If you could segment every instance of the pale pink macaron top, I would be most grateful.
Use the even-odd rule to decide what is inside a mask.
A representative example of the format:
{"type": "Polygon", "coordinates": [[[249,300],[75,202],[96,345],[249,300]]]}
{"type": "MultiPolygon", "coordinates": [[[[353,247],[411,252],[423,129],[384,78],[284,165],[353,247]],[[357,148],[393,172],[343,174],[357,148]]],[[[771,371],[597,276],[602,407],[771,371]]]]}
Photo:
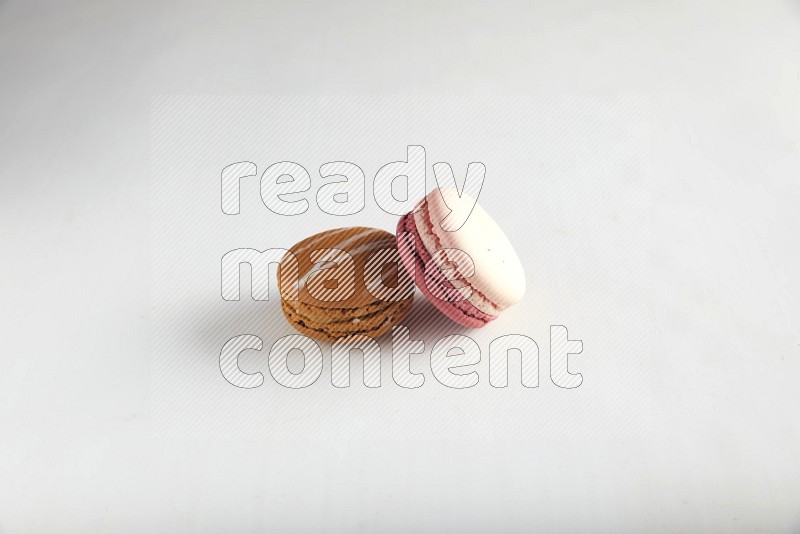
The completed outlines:
{"type": "MultiPolygon", "coordinates": [[[[524,295],[526,283],[524,269],[514,247],[497,223],[469,196],[450,188],[433,189],[426,197],[421,209],[414,213],[415,226],[426,249],[430,252],[442,249],[454,249],[462,251],[468,255],[474,265],[474,272],[460,272],[471,293],[467,300],[479,310],[489,315],[496,316],[504,309],[520,301],[524,295]],[[456,227],[468,215],[462,226],[456,227]],[[453,216],[448,217],[453,210],[453,216]]],[[[469,262],[459,261],[457,252],[447,251],[442,254],[460,266],[469,265],[469,262]]]]}

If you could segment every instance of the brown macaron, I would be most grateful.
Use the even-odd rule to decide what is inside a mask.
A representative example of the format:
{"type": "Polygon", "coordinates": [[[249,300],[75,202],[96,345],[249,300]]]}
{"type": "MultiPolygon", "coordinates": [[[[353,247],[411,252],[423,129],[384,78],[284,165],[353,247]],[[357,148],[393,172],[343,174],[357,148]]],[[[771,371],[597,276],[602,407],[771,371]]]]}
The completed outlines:
{"type": "Polygon", "coordinates": [[[278,270],[278,284],[281,291],[283,312],[287,319],[300,333],[322,341],[332,341],[350,335],[365,335],[375,338],[387,332],[407,315],[413,299],[414,283],[401,265],[394,235],[382,230],[364,227],[352,227],[325,231],[305,239],[293,246],[280,262],[278,270]]]}

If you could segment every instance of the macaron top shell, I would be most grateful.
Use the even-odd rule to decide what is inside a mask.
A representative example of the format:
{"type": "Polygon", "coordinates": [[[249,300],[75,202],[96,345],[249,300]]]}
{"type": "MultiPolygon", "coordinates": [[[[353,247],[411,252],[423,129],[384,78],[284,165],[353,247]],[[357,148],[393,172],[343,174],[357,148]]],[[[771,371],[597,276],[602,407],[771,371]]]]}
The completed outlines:
{"type": "MultiPolygon", "coordinates": [[[[351,227],[324,231],[309,237],[292,246],[289,251],[297,261],[295,269],[287,254],[281,262],[278,271],[278,280],[284,300],[287,287],[297,283],[299,290],[299,301],[323,308],[355,308],[371,304],[380,299],[368,291],[365,284],[365,268],[369,259],[374,256],[388,262],[391,258],[390,253],[397,250],[394,235],[380,229],[364,227],[351,227]],[[337,250],[346,253],[351,261],[337,250]]],[[[408,285],[412,284],[405,273],[400,273],[405,278],[401,281],[408,285]]],[[[398,273],[395,265],[392,273],[398,273]]],[[[410,291],[405,291],[410,297],[410,291]]]]}
{"type": "MultiPolygon", "coordinates": [[[[466,281],[472,289],[479,292],[499,310],[503,309],[520,301],[525,293],[525,275],[523,267],[513,246],[503,231],[497,224],[474,200],[464,193],[460,195],[452,187],[432,190],[426,197],[421,208],[414,213],[415,223],[419,228],[426,224],[426,218],[437,241],[438,248],[457,249],[468,254],[474,265],[474,273],[470,276],[465,275],[466,281]],[[441,223],[453,210],[457,213],[466,213],[474,205],[472,211],[464,224],[454,231],[446,231],[441,223]]],[[[444,227],[452,227],[456,225],[445,223],[444,227]]]]}

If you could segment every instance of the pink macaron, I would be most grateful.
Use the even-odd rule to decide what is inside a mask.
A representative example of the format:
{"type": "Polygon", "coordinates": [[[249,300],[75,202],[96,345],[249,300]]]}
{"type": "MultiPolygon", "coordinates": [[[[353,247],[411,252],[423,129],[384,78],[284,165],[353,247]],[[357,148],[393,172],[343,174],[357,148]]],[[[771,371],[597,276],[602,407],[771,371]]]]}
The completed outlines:
{"type": "Polygon", "coordinates": [[[401,217],[397,227],[397,242],[401,261],[417,286],[434,305],[452,320],[466,327],[477,328],[484,326],[498,317],[504,309],[521,300],[525,291],[525,276],[523,267],[513,247],[505,234],[491,217],[470,197],[451,188],[433,189],[410,213],[401,217]]]}

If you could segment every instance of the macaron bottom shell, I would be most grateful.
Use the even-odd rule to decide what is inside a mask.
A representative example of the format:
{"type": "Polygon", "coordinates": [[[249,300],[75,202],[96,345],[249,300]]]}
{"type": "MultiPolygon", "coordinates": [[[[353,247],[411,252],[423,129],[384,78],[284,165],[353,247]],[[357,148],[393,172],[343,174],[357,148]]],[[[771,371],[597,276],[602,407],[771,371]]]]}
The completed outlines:
{"type": "MultiPolygon", "coordinates": [[[[431,255],[425,248],[414,221],[413,212],[401,217],[398,223],[396,236],[399,253],[402,264],[417,286],[431,303],[449,318],[460,325],[470,328],[480,328],[497,318],[479,310],[466,300],[455,300],[451,301],[434,296],[428,287],[429,283],[441,285],[446,288],[453,288],[452,284],[441,275],[437,277],[435,273],[429,274],[426,281],[425,268],[426,264],[430,261],[431,255]],[[410,235],[414,240],[405,239],[410,235]]],[[[436,291],[441,294],[447,291],[436,291]]]]}
{"type": "Polygon", "coordinates": [[[282,310],[288,322],[297,330],[304,335],[321,341],[332,342],[350,335],[365,335],[372,338],[376,338],[386,333],[404,319],[411,307],[412,299],[406,299],[398,302],[387,302],[376,310],[369,307],[365,307],[357,309],[326,309],[320,308],[309,314],[307,304],[298,306],[284,300],[281,304],[282,310]]]}

